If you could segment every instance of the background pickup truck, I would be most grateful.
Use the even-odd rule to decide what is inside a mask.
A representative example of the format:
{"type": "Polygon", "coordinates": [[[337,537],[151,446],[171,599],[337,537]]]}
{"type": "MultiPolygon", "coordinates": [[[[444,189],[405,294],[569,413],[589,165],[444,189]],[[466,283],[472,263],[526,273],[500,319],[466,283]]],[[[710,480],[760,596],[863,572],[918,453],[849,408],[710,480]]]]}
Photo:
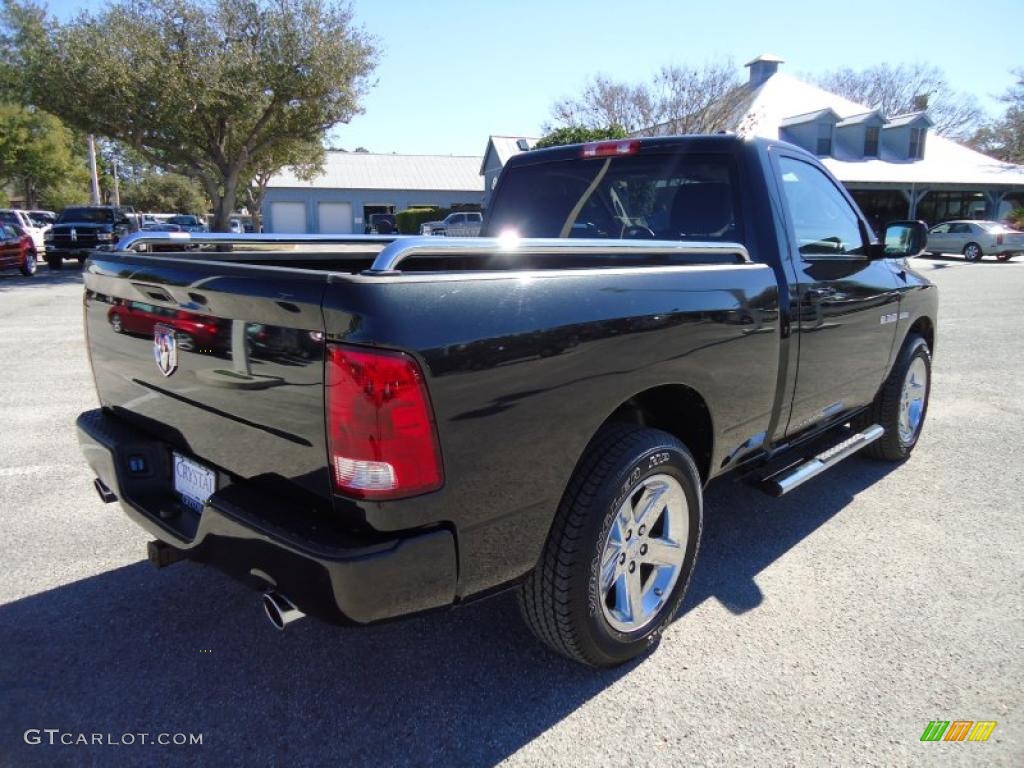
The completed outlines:
{"type": "Polygon", "coordinates": [[[482,214],[478,212],[452,212],[442,220],[427,222],[421,225],[420,233],[424,235],[459,237],[475,237],[480,234],[482,225],[482,214]]]}
{"type": "Polygon", "coordinates": [[[693,570],[702,528],[702,489],[713,477],[736,472],[772,493],[783,494],[861,448],[882,460],[904,460],[918,441],[927,409],[937,304],[936,290],[904,261],[922,250],[927,234],[919,222],[890,224],[880,244],[847,193],[813,157],[787,144],[710,136],[596,143],[521,153],[504,169],[480,238],[191,235],[188,243],[203,250],[153,256],[133,251],[169,235],[141,233],[124,239],[115,252],[94,252],[85,271],[85,323],[100,409],[81,414],[78,434],[102,499],[115,501],[155,538],[149,556],[159,566],[185,558],[211,563],[264,589],[264,609],[279,629],[307,612],[331,620],[365,623],[454,604],[509,586],[517,588],[524,617],[538,637],[562,654],[591,665],[616,665],[650,648],[679,606],[693,570]],[[141,333],[113,320],[125,302],[144,302],[166,320],[141,333]],[[187,321],[224,328],[217,347],[183,349],[177,340],[187,321]]]}
{"type": "Polygon", "coordinates": [[[93,249],[110,249],[124,236],[139,229],[136,223],[130,219],[126,210],[115,206],[76,206],[66,208],[45,235],[46,246],[45,259],[50,269],[56,270],[61,269],[65,259],[77,259],[81,264],[93,249]]]}

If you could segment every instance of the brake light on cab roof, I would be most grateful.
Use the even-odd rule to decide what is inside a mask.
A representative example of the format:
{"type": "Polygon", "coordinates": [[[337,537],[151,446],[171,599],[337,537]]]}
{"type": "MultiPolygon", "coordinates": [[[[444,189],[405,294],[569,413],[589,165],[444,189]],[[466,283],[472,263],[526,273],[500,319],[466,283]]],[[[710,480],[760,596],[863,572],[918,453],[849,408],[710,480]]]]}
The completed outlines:
{"type": "Polygon", "coordinates": [[[622,156],[636,154],[639,150],[641,141],[637,140],[612,140],[587,143],[583,145],[581,155],[584,158],[592,158],[622,156]]]}

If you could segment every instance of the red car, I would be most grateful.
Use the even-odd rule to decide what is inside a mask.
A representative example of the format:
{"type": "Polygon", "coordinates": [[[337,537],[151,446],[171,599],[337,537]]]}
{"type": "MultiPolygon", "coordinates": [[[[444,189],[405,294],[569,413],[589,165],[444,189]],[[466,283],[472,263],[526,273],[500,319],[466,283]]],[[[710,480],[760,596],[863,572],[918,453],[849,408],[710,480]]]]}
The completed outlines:
{"type": "Polygon", "coordinates": [[[12,269],[17,268],[26,276],[31,276],[35,274],[37,266],[35,248],[31,236],[19,227],[11,224],[0,224],[0,270],[12,269]]]}
{"type": "Polygon", "coordinates": [[[153,336],[155,325],[162,324],[174,328],[179,349],[208,353],[222,352],[226,350],[230,330],[229,325],[220,319],[206,316],[183,310],[176,310],[136,301],[123,301],[111,307],[108,312],[108,320],[114,332],[153,336]]]}

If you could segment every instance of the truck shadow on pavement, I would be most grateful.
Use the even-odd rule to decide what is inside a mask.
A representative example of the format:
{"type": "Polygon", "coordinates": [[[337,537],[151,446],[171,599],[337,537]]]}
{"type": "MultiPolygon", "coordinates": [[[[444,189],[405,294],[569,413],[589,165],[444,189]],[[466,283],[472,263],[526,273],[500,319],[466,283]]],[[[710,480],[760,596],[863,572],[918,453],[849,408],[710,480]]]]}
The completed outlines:
{"type": "MultiPolygon", "coordinates": [[[[278,633],[266,621],[255,593],[206,567],[183,563],[159,572],[140,562],[0,606],[0,762],[11,765],[94,764],[182,765],[491,765],[518,751],[644,661],[609,671],[590,670],[559,658],[536,642],[521,621],[509,592],[459,609],[366,628],[338,628],[309,619],[278,633]],[[57,728],[74,734],[203,733],[203,746],[29,746],[22,735],[29,728],[57,728]]],[[[712,597],[734,612],[750,611],[762,601],[754,576],[845,508],[854,495],[889,472],[893,467],[852,457],[829,476],[778,501],[726,480],[709,488],[702,553],[680,621],[687,621],[686,611],[712,597]]]]}
{"type": "Polygon", "coordinates": [[[0,292],[22,288],[41,288],[57,284],[61,285],[82,284],[82,269],[76,264],[66,264],[62,270],[52,271],[44,266],[38,269],[35,275],[27,277],[15,270],[5,271],[0,271],[0,292]]]}

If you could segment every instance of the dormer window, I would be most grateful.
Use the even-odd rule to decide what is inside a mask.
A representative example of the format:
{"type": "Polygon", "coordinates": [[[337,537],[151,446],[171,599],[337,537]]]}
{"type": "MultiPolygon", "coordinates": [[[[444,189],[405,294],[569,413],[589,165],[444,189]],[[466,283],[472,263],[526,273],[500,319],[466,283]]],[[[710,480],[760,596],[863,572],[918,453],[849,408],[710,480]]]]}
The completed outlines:
{"type": "Polygon", "coordinates": [[[820,156],[826,156],[832,154],[832,142],[833,126],[831,123],[822,121],[818,123],[817,130],[817,135],[816,154],[820,156]]]}
{"type": "Polygon", "coordinates": [[[780,138],[790,142],[820,156],[834,156],[834,134],[835,126],[838,121],[838,116],[830,107],[816,112],[807,113],[786,118],[780,123],[780,138]]]}
{"type": "Polygon", "coordinates": [[[864,157],[878,158],[879,152],[880,126],[868,126],[865,129],[864,152],[864,157]]]}
{"type": "Polygon", "coordinates": [[[910,132],[910,142],[908,155],[910,160],[920,160],[924,158],[925,141],[927,129],[923,127],[913,127],[910,132]]]}

